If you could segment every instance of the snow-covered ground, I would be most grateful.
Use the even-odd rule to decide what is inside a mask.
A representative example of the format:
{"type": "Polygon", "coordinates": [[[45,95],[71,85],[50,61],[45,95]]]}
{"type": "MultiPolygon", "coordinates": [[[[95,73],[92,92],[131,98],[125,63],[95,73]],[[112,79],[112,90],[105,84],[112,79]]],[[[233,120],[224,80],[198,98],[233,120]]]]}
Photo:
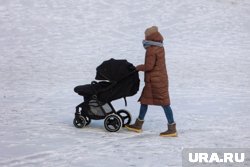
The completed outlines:
{"type": "MultiPolygon", "coordinates": [[[[250,2],[246,0],[165,0],[152,1],[148,0],[139,1],[127,0],[120,1],[102,0],[42,0],[38,1],[26,0],[0,0],[0,163],[0,167],[59,166],[96,167],[117,166],[121,167],[182,166],[182,148],[250,148],[250,56],[250,2]],[[117,133],[110,133],[105,131],[102,120],[92,122],[88,128],[76,129],[72,123],[76,106],[81,102],[82,98],[73,92],[73,88],[78,85],[91,83],[95,76],[95,68],[103,61],[111,58],[126,59],[136,65],[143,63],[145,51],[141,44],[145,28],[156,24],[164,36],[170,84],[170,92],[174,114],[179,134],[179,138],[165,138],[159,137],[159,133],[166,130],[167,122],[161,107],[150,107],[144,125],[144,132],[140,134],[129,132],[124,129],[117,133]]],[[[128,107],[125,107],[123,99],[113,102],[116,109],[125,108],[130,111],[134,121],[138,114],[139,106],[137,102],[140,92],[135,96],[128,98],[128,107]]]]}

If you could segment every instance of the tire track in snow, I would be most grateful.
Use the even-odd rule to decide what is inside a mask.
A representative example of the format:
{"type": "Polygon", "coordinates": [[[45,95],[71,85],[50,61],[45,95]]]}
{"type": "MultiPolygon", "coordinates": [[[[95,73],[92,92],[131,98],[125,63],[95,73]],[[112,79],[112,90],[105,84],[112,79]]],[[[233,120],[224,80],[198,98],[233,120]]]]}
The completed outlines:
{"type": "Polygon", "coordinates": [[[45,161],[45,160],[54,156],[55,154],[55,152],[51,151],[44,151],[46,152],[41,152],[34,154],[29,155],[22,157],[15,158],[7,160],[0,162],[0,166],[3,167],[8,167],[23,166],[27,166],[41,163],[45,161]]]}

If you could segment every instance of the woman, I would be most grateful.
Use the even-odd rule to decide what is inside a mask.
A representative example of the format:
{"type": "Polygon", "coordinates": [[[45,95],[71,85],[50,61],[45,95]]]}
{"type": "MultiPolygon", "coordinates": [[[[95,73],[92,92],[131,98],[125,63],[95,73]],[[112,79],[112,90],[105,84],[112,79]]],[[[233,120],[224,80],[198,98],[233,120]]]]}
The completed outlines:
{"type": "Polygon", "coordinates": [[[158,105],[163,107],[166,116],[168,121],[168,130],[164,132],[160,133],[160,136],[171,137],[177,137],[176,124],[174,121],[172,110],[170,106],[170,101],[168,89],[168,78],[165,61],[165,54],[163,44],[163,38],[155,25],[145,30],[145,40],[143,40],[143,45],[146,50],[145,63],[136,67],[137,71],[142,71],[146,74],[144,79],[145,83],[141,96],[139,100],[141,104],[140,111],[139,115],[134,124],[125,126],[129,130],[134,131],[139,133],[142,132],[142,126],[144,122],[144,118],[148,108],[148,105],[158,105]]]}

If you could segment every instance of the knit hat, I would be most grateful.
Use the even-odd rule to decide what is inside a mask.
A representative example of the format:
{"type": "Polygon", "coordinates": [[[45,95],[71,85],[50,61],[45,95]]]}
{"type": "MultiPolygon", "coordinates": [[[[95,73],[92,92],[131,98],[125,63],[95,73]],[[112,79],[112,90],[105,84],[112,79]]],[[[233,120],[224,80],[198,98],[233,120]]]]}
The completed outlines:
{"type": "Polygon", "coordinates": [[[153,26],[148,28],[145,30],[145,35],[146,37],[154,33],[158,32],[158,27],[157,26],[153,26]]]}

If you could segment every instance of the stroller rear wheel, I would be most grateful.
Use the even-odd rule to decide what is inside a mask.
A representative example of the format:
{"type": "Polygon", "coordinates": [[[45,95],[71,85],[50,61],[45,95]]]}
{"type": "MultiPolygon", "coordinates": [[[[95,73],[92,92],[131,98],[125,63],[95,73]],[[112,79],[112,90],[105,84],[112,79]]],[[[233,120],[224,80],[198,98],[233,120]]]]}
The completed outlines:
{"type": "Polygon", "coordinates": [[[86,119],[82,116],[78,116],[80,117],[75,117],[73,121],[74,126],[77,128],[81,128],[85,127],[87,123],[86,119]]]}
{"type": "Polygon", "coordinates": [[[125,125],[129,125],[131,121],[131,114],[126,110],[122,109],[118,111],[117,110],[117,114],[122,118],[123,124],[122,126],[125,127],[125,125]]]}
{"type": "Polygon", "coordinates": [[[122,126],[122,119],[116,114],[110,114],[107,116],[106,117],[104,121],[104,126],[107,131],[112,132],[116,132],[120,130],[122,126]]]}

